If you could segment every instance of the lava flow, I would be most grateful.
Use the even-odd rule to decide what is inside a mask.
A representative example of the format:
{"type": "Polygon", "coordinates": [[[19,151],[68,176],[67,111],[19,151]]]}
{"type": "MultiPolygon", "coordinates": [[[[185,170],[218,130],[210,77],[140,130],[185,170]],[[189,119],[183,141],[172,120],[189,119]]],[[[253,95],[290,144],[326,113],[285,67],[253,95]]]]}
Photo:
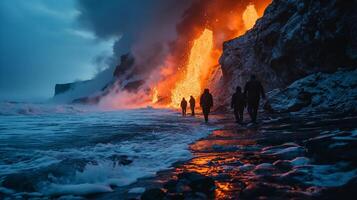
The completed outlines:
{"type": "Polygon", "coordinates": [[[171,105],[174,107],[178,107],[183,97],[187,98],[191,95],[196,99],[200,94],[202,90],[202,86],[205,85],[205,81],[210,70],[210,65],[209,60],[210,56],[213,46],[213,33],[211,30],[205,29],[201,36],[197,39],[195,41],[190,54],[184,79],[178,82],[175,88],[173,89],[171,99],[171,105]]]}
{"type": "Polygon", "coordinates": [[[165,65],[161,67],[161,71],[164,77],[151,86],[152,104],[178,108],[183,97],[188,100],[191,95],[197,100],[200,95],[205,88],[210,88],[214,85],[210,81],[215,72],[219,71],[218,59],[222,52],[222,43],[227,40],[240,36],[253,27],[257,19],[262,15],[265,8],[271,1],[264,1],[256,2],[256,5],[251,3],[240,4],[232,1],[225,1],[225,4],[219,4],[215,1],[210,2],[208,1],[200,4],[202,13],[198,14],[191,14],[183,19],[182,23],[178,25],[178,39],[173,43],[170,56],[166,60],[165,65]],[[195,18],[199,23],[192,19],[195,18]],[[196,18],[202,18],[201,21],[196,18]]]}
{"type": "Polygon", "coordinates": [[[242,16],[245,27],[247,30],[251,29],[254,25],[256,21],[259,17],[254,5],[252,3],[250,6],[249,4],[243,13],[243,16],[242,16]]]}

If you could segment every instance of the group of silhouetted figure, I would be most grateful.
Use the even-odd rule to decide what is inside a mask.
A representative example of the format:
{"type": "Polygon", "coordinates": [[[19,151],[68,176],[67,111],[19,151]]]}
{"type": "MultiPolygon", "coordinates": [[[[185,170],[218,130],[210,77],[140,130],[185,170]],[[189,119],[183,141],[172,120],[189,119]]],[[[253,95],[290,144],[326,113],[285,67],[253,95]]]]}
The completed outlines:
{"type": "MultiPolygon", "coordinates": [[[[203,93],[200,98],[200,105],[202,109],[203,114],[205,119],[205,122],[208,122],[208,116],[212,107],[213,107],[213,98],[211,94],[209,93],[209,89],[205,89],[203,93]]],[[[190,100],[189,100],[191,112],[191,115],[194,116],[195,114],[195,100],[193,96],[190,96],[190,100]]],[[[184,116],[186,116],[187,104],[187,102],[184,97],[181,102],[182,114],[184,116]]]]}
{"type": "MultiPolygon", "coordinates": [[[[236,91],[232,96],[231,103],[231,107],[234,111],[234,115],[237,123],[243,123],[243,116],[244,110],[246,106],[252,123],[256,123],[259,105],[260,100],[261,96],[265,100],[265,94],[264,89],[260,81],[257,80],[255,75],[251,75],[250,79],[245,85],[243,93],[241,86],[237,86],[236,91]]],[[[203,93],[200,98],[200,105],[202,109],[202,112],[204,116],[205,122],[208,122],[208,118],[210,111],[213,106],[213,98],[211,93],[210,95],[209,89],[205,89],[203,93]]],[[[195,114],[195,100],[193,96],[190,96],[189,105],[190,103],[191,115],[194,116],[195,114]]],[[[186,116],[187,102],[184,97],[181,102],[182,114],[184,116],[186,116]]]]}

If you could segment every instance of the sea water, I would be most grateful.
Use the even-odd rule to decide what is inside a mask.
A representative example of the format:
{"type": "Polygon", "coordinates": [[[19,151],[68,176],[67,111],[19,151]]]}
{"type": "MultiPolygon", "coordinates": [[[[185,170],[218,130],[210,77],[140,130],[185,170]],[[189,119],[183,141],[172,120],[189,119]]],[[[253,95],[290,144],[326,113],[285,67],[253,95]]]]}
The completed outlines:
{"type": "Polygon", "coordinates": [[[187,160],[192,156],[188,148],[189,144],[209,134],[212,128],[202,123],[202,119],[191,117],[181,117],[179,113],[171,110],[155,109],[144,109],[109,111],[85,107],[53,105],[13,103],[2,103],[0,114],[0,195],[15,196],[19,198],[31,196],[46,197],[66,195],[85,195],[103,192],[111,192],[116,187],[124,186],[135,182],[138,178],[154,176],[158,171],[170,168],[173,162],[187,160]]]}

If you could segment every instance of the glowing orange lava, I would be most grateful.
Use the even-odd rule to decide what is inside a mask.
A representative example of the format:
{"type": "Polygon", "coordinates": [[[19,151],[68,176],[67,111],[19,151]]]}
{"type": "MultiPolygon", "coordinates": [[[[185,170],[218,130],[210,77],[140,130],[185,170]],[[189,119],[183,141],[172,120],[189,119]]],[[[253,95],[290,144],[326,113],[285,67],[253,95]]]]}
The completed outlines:
{"type": "Polygon", "coordinates": [[[189,45],[191,49],[181,48],[184,52],[188,52],[181,55],[182,51],[173,52],[166,60],[164,65],[160,70],[160,75],[165,78],[161,79],[151,86],[151,105],[168,107],[179,108],[182,98],[188,100],[190,96],[194,97],[199,104],[199,97],[204,88],[209,88],[214,89],[212,81],[221,79],[215,76],[219,69],[218,59],[222,53],[222,44],[223,42],[240,36],[253,27],[256,21],[263,13],[264,9],[270,2],[270,0],[265,0],[256,5],[252,4],[247,5],[244,9],[233,9],[229,12],[221,12],[216,10],[216,4],[211,4],[214,6],[208,8],[207,12],[210,12],[212,16],[216,17],[214,21],[206,24],[202,33],[197,32],[203,29],[191,29],[187,31],[193,31],[196,38],[191,38],[192,44],[187,41],[177,44],[182,46],[189,45]]]}
{"type": "Polygon", "coordinates": [[[196,99],[201,93],[204,82],[207,78],[207,75],[213,65],[210,65],[210,56],[212,52],[213,44],[213,33],[211,30],[205,29],[201,36],[197,39],[195,41],[191,50],[184,78],[177,83],[175,87],[172,91],[171,100],[171,106],[175,107],[179,107],[181,101],[184,96],[187,100],[191,95],[196,99]]]}
{"type": "Polygon", "coordinates": [[[153,92],[152,95],[152,103],[154,104],[158,102],[158,91],[156,87],[155,87],[152,92],[153,92]]]}
{"type": "Polygon", "coordinates": [[[248,30],[252,28],[255,24],[256,21],[259,17],[254,5],[253,4],[249,4],[251,5],[248,5],[243,13],[243,16],[242,16],[245,28],[248,30]]]}

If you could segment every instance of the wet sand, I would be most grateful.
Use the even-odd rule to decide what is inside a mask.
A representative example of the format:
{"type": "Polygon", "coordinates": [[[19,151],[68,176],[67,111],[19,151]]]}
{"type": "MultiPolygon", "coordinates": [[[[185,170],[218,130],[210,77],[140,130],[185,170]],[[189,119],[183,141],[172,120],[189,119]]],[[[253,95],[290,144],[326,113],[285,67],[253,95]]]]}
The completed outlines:
{"type": "MultiPolygon", "coordinates": [[[[95,199],[108,199],[120,196],[127,199],[140,197],[140,194],[130,193],[129,188],[136,187],[139,191],[145,188],[161,188],[165,190],[163,184],[170,180],[177,180],[177,175],[183,172],[196,172],[214,178],[216,188],[213,193],[205,195],[209,199],[291,199],[331,199],[343,195],[346,200],[349,196],[352,188],[356,186],[356,175],[357,163],[350,157],[335,155],[334,159],[316,153],[310,141],[314,141],[322,136],[327,135],[333,132],[337,135],[346,134],[356,129],[357,116],[343,117],[326,113],[324,114],[287,114],[261,115],[258,125],[247,124],[243,125],[236,124],[230,114],[215,116],[216,120],[215,124],[223,127],[214,131],[209,136],[194,143],[189,147],[195,157],[189,161],[175,164],[172,170],[160,171],[155,178],[141,179],[130,186],[102,196],[94,196],[95,199]],[[337,177],[347,175],[352,180],[340,180],[335,177],[327,178],[320,180],[319,176],[330,175],[335,173],[337,177]]],[[[352,147],[356,144],[356,139],[350,140],[346,139],[353,142],[352,147]]],[[[351,145],[348,145],[346,151],[350,151],[351,145]]]]}

